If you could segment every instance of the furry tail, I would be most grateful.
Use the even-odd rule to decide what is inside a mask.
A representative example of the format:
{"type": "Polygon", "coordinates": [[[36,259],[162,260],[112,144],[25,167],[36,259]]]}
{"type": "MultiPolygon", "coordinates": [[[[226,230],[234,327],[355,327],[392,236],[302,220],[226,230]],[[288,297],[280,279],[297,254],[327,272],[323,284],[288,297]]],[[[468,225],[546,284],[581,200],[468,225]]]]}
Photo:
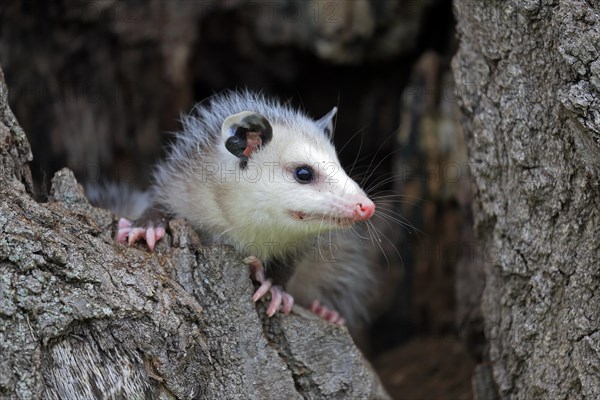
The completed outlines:
{"type": "Polygon", "coordinates": [[[136,220],[141,216],[145,209],[151,205],[151,197],[149,192],[133,188],[127,184],[110,182],[111,183],[101,183],[85,184],[85,190],[86,196],[92,205],[101,208],[109,209],[119,216],[132,220],[136,220]]]}

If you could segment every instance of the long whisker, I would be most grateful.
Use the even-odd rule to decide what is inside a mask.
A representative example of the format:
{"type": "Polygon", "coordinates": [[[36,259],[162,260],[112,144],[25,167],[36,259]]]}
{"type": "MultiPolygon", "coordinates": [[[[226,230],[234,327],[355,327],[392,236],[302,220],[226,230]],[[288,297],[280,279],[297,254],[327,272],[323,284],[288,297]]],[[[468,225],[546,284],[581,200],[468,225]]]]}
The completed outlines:
{"type": "Polygon", "coordinates": [[[375,201],[375,200],[386,199],[411,199],[419,201],[425,201],[425,199],[421,197],[411,195],[403,194],[397,194],[390,190],[386,190],[381,192],[374,196],[370,196],[371,199],[375,201]],[[386,195],[383,194],[388,192],[392,194],[386,195]]]}
{"type": "MultiPolygon", "coordinates": [[[[385,259],[388,269],[390,266],[390,261],[381,243],[381,238],[380,233],[376,227],[375,228],[374,224],[369,221],[368,228],[369,232],[372,232],[371,236],[372,240],[376,243],[385,259]]],[[[382,236],[389,242],[389,240],[385,235],[382,236]]],[[[395,250],[395,246],[392,245],[392,246],[395,250]]]]}
{"type": "MultiPolygon", "coordinates": [[[[396,254],[397,254],[401,264],[404,266],[404,263],[403,258],[400,252],[396,246],[387,236],[382,233],[383,237],[392,248],[396,254]]],[[[372,223],[371,224],[372,228],[377,231],[378,231],[377,227],[372,223]]],[[[387,261],[388,259],[388,268],[389,266],[389,260],[387,256],[384,251],[384,255],[386,259],[387,261]]]]}
{"type": "MultiPolygon", "coordinates": [[[[388,158],[393,155],[401,149],[397,149],[384,156],[375,166],[369,174],[369,175],[365,177],[362,181],[363,182],[368,182],[368,181],[373,175],[383,162],[388,158]]],[[[368,168],[370,169],[375,158],[373,158],[368,168]]]]}
{"type": "MultiPolygon", "coordinates": [[[[338,150],[338,154],[341,154],[344,150],[351,142],[357,135],[362,133],[366,127],[362,127],[353,134],[342,147],[338,150]]],[[[361,135],[361,142],[363,140],[361,135]]]]}
{"type": "MultiPolygon", "coordinates": [[[[357,152],[349,172],[350,176],[352,176],[353,172],[358,160],[359,156],[362,151],[362,150],[364,143],[364,136],[362,133],[362,131],[365,129],[363,128],[359,131],[361,132],[360,141],[359,148],[357,152]]],[[[349,143],[348,141],[344,147],[349,143]]]]}
{"type": "Polygon", "coordinates": [[[427,234],[421,230],[417,228],[404,217],[399,213],[389,210],[379,211],[379,217],[385,220],[393,222],[399,225],[405,229],[409,234],[412,234],[412,230],[425,236],[427,236],[427,234]]]}
{"type": "Polygon", "coordinates": [[[396,182],[400,178],[400,174],[396,174],[386,177],[382,177],[378,178],[378,180],[373,182],[368,186],[365,187],[364,190],[367,193],[372,193],[377,189],[382,186],[389,184],[387,183],[396,182]]]}

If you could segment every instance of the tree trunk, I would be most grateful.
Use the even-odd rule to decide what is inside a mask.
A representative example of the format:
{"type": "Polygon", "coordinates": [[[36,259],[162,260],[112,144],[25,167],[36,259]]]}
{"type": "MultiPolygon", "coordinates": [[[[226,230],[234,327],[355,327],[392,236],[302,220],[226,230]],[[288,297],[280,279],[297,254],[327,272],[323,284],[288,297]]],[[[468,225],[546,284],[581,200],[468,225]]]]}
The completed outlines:
{"type": "MultiPolygon", "coordinates": [[[[476,232],[485,249],[485,288],[482,305],[493,379],[501,397],[519,399],[600,398],[600,131],[600,6],[597,2],[581,0],[539,1],[459,1],[454,4],[461,44],[454,61],[454,70],[468,138],[469,155],[475,190],[474,214],[476,232]]],[[[473,389],[478,390],[484,378],[476,381],[473,389]]]]}
{"type": "Polygon", "coordinates": [[[69,169],[61,170],[54,176],[50,202],[38,204],[30,197],[31,177],[26,162],[31,160],[31,153],[23,132],[7,105],[7,89],[0,71],[0,398],[88,399],[93,398],[159,399],[190,398],[230,399],[333,398],[388,398],[379,380],[354,345],[346,329],[325,322],[298,308],[290,315],[267,318],[264,304],[254,305],[251,300],[253,289],[247,269],[229,247],[200,247],[197,237],[185,223],[176,220],[169,225],[173,236],[153,253],[116,244],[112,238],[114,219],[108,211],[91,208],[69,169]]]}

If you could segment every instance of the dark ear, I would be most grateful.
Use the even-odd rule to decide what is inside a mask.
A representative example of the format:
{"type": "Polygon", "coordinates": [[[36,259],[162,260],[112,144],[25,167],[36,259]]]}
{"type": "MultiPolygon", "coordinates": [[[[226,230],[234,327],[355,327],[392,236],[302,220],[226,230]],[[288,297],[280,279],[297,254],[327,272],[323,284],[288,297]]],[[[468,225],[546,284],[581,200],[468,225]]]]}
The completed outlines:
{"type": "Polygon", "coordinates": [[[333,126],[334,128],[333,119],[337,112],[337,107],[334,107],[331,111],[324,116],[318,120],[316,122],[317,126],[330,138],[334,137],[333,136],[333,126]]]}
{"type": "Polygon", "coordinates": [[[226,149],[241,160],[244,166],[247,162],[249,157],[262,146],[266,145],[272,138],[272,127],[265,117],[257,113],[248,111],[244,111],[230,116],[223,122],[221,131],[226,149]]]}

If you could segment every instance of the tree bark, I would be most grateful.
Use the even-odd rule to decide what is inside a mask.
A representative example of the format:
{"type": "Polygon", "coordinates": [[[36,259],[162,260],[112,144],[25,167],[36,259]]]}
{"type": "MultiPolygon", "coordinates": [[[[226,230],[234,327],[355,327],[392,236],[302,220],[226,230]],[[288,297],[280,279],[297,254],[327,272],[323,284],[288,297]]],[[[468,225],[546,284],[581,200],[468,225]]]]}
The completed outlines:
{"type": "Polygon", "coordinates": [[[31,178],[26,162],[32,159],[24,134],[7,105],[7,90],[0,70],[0,322],[0,398],[88,399],[93,398],[161,399],[192,398],[230,399],[333,398],[388,398],[377,377],[354,345],[346,329],[325,322],[296,307],[291,315],[267,318],[264,304],[254,305],[251,300],[253,289],[247,269],[229,247],[202,247],[193,231],[182,220],[170,223],[172,236],[161,242],[156,252],[150,253],[139,247],[125,247],[112,241],[114,219],[110,212],[90,207],[71,171],[64,169],[55,174],[49,203],[38,204],[30,196],[31,178]]]}
{"type": "MultiPolygon", "coordinates": [[[[482,306],[493,379],[502,399],[600,398],[600,207],[600,4],[583,0],[537,1],[458,1],[455,6],[461,45],[454,61],[454,70],[468,138],[469,154],[475,190],[474,214],[477,235],[487,250],[484,264],[485,284],[482,306]]],[[[479,379],[474,386],[476,392],[479,385],[487,379],[479,379]]]]}

